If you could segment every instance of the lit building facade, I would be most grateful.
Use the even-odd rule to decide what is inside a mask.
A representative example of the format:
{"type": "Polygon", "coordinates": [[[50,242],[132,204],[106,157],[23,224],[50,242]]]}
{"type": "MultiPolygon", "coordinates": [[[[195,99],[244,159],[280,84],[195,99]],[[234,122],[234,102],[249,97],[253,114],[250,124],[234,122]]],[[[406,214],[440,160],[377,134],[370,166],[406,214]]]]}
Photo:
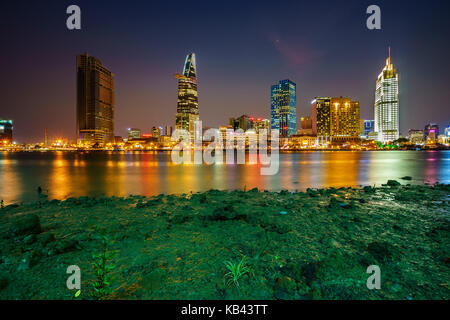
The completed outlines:
{"type": "Polygon", "coordinates": [[[11,120],[4,120],[0,119],[0,145],[3,144],[11,144],[13,141],[13,121],[11,120]]]}
{"type": "Polygon", "coordinates": [[[317,135],[319,141],[344,142],[358,140],[360,139],[360,105],[358,101],[353,101],[349,98],[339,97],[340,98],[318,97],[312,101],[312,118],[313,134],[317,135]]]}
{"type": "Polygon", "coordinates": [[[253,128],[253,118],[251,118],[247,115],[243,115],[237,118],[230,118],[229,120],[229,124],[234,130],[241,129],[245,132],[248,130],[253,128]]]}
{"type": "Polygon", "coordinates": [[[434,143],[436,142],[439,135],[439,127],[438,125],[434,123],[430,123],[425,126],[424,134],[426,142],[429,143],[434,143]]]}
{"type": "Polygon", "coordinates": [[[413,144],[423,144],[424,142],[424,132],[425,131],[421,130],[410,129],[408,132],[408,141],[413,144]]]}
{"type": "Polygon", "coordinates": [[[114,76],[112,72],[103,66],[100,60],[85,53],[77,56],[77,138],[79,143],[91,145],[97,143],[101,145],[114,141],[114,76]]]}
{"type": "Polygon", "coordinates": [[[391,62],[390,47],[389,49],[389,56],[386,62],[386,65],[378,77],[376,83],[374,112],[375,118],[375,130],[378,134],[378,141],[383,142],[393,141],[399,139],[399,80],[397,71],[391,62]]]}
{"type": "Polygon", "coordinates": [[[291,135],[296,134],[297,128],[296,121],[296,84],[290,80],[280,80],[278,84],[271,86],[271,129],[278,130],[281,137],[288,137],[291,135]]]}
{"type": "Polygon", "coordinates": [[[259,134],[259,131],[263,129],[267,130],[267,134],[270,134],[270,121],[269,119],[255,118],[250,118],[250,119],[252,122],[252,128],[257,132],[255,133],[259,134]]]}
{"type": "Polygon", "coordinates": [[[313,135],[312,122],[312,117],[301,117],[300,120],[300,128],[297,132],[297,135],[304,136],[311,136],[313,135]]]}
{"type": "Polygon", "coordinates": [[[194,137],[195,122],[199,120],[198,97],[196,67],[196,58],[194,53],[190,53],[186,58],[183,70],[183,74],[175,74],[175,76],[178,80],[178,91],[177,112],[175,118],[175,129],[183,129],[189,131],[192,140],[194,137]]]}
{"type": "Polygon", "coordinates": [[[166,126],[165,129],[165,135],[168,136],[172,136],[172,126],[166,126]]]}
{"type": "Polygon", "coordinates": [[[375,120],[364,120],[364,136],[368,137],[370,133],[375,131],[375,120]]]}
{"type": "Polygon", "coordinates": [[[429,123],[431,124],[427,124],[425,127],[424,133],[427,138],[430,135],[435,135],[436,137],[439,136],[439,125],[434,123],[429,123]]]}
{"type": "Polygon", "coordinates": [[[152,137],[157,138],[162,135],[161,132],[162,132],[162,128],[160,127],[152,127],[152,137]]]}
{"type": "Polygon", "coordinates": [[[131,128],[129,129],[128,130],[128,139],[140,139],[141,137],[141,130],[136,128],[131,128]]]}

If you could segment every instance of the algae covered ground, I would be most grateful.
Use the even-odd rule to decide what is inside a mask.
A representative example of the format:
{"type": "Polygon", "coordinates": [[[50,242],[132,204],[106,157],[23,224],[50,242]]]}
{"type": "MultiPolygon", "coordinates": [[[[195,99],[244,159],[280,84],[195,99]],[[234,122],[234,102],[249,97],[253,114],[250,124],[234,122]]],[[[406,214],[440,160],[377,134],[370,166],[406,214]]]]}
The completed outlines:
{"type": "Polygon", "coordinates": [[[0,210],[0,299],[92,299],[95,275],[100,271],[93,264],[103,249],[100,234],[106,235],[108,250],[116,254],[107,258],[107,272],[112,276],[109,282],[107,299],[363,299],[449,299],[450,227],[450,185],[419,186],[402,185],[392,181],[378,189],[373,187],[312,190],[305,192],[270,192],[255,190],[217,191],[178,195],[161,195],[149,198],[138,196],[67,199],[63,201],[42,199],[34,203],[7,206],[0,210]],[[75,291],[66,288],[67,267],[76,264],[81,270],[81,294],[75,298],[75,291]],[[369,290],[366,285],[368,265],[378,265],[381,270],[381,290],[369,290]],[[227,265],[237,266],[240,261],[246,272],[232,282],[227,265]]]}

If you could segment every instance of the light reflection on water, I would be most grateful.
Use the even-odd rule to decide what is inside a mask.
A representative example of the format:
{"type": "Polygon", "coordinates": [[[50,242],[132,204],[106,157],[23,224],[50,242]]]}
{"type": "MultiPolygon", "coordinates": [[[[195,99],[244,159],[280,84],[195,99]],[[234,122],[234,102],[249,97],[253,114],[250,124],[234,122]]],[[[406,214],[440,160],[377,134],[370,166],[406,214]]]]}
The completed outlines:
{"type": "Polygon", "coordinates": [[[250,189],[256,187],[262,190],[278,191],[282,189],[301,190],[308,188],[334,187],[382,184],[389,179],[398,179],[404,176],[410,176],[414,179],[411,183],[437,182],[450,183],[450,151],[420,152],[416,151],[356,152],[337,151],[339,152],[312,152],[280,154],[280,172],[274,176],[261,176],[260,171],[260,164],[250,165],[225,164],[213,166],[203,165],[177,165],[171,162],[170,154],[165,152],[127,153],[104,152],[100,153],[65,153],[61,152],[33,153],[0,153],[0,198],[9,203],[20,201],[34,201],[37,197],[37,187],[41,186],[44,191],[49,193],[50,198],[62,199],[73,196],[90,195],[125,196],[131,194],[153,195],[163,193],[174,193],[178,194],[216,189],[250,189]]]}

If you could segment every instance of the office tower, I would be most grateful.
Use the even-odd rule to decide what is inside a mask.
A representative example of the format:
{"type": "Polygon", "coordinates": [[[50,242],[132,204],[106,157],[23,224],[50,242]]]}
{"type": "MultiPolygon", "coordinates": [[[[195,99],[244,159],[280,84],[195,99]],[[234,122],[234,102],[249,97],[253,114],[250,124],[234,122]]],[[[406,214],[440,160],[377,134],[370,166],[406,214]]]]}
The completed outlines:
{"type": "Polygon", "coordinates": [[[337,98],[322,97],[318,97],[312,101],[312,119],[313,133],[321,140],[336,142],[344,142],[356,140],[359,140],[360,132],[360,123],[359,121],[360,111],[359,101],[353,101],[349,98],[345,98],[341,97],[337,98]]]}
{"type": "Polygon", "coordinates": [[[128,139],[140,139],[141,137],[141,130],[136,128],[131,128],[129,129],[128,130],[128,139]]]}
{"type": "Polygon", "coordinates": [[[301,122],[300,120],[301,125],[301,129],[312,129],[312,117],[301,117],[301,122]]]}
{"type": "Polygon", "coordinates": [[[359,123],[360,125],[360,136],[361,138],[365,138],[365,121],[364,119],[360,119],[359,123]]]}
{"type": "Polygon", "coordinates": [[[157,138],[161,135],[160,130],[160,128],[156,127],[152,127],[152,137],[157,138]]]}
{"type": "Polygon", "coordinates": [[[271,86],[271,129],[279,130],[280,137],[288,137],[293,134],[296,134],[296,84],[289,80],[281,80],[275,85],[271,86]]]}
{"type": "Polygon", "coordinates": [[[11,144],[13,141],[13,121],[11,120],[4,120],[0,119],[0,145],[3,144],[11,144]]]}
{"type": "Polygon", "coordinates": [[[424,142],[424,131],[422,130],[410,129],[408,132],[408,139],[410,143],[415,144],[423,144],[424,142]]]}
{"type": "Polygon", "coordinates": [[[434,123],[430,123],[425,126],[424,134],[426,142],[429,143],[435,143],[439,135],[439,127],[438,125],[434,123]]]}
{"type": "Polygon", "coordinates": [[[375,122],[375,120],[364,120],[364,136],[368,137],[369,135],[369,133],[374,132],[375,122]]]}
{"type": "Polygon", "coordinates": [[[77,56],[77,138],[79,143],[90,145],[97,144],[103,145],[114,141],[114,77],[113,73],[103,66],[100,60],[85,53],[77,56]]]}
{"type": "Polygon", "coordinates": [[[428,137],[430,135],[439,136],[439,125],[434,123],[430,123],[425,126],[425,128],[424,132],[426,137],[428,137]]]}
{"type": "Polygon", "coordinates": [[[297,135],[300,136],[312,136],[313,134],[313,130],[312,117],[301,117],[300,120],[300,128],[297,132],[297,135]]]}
{"type": "Polygon", "coordinates": [[[391,62],[391,58],[390,47],[389,49],[389,56],[386,61],[386,65],[378,77],[376,82],[375,101],[374,111],[375,119],[375,130],[378,134],[378,140],[381,142],[385,142],[397,140],[399,137],[399,98],[398,75],[397,71],[391,62]]]}
{"type": "Polygon", "coordinates": [[[241,129],[245,132],[248,130],[253,128],[252,126],[253,118],[251,118],[247,115],[243,115],[237,118],[230,118],[229,120],[229,124],[234,130],[241,129]]]}
{"type": "Polygon", "coordinates": [[[190,53],[186,58],[183,70],[183,74],[175,74],[175,76],[178,80],[178,91],[177,112],[175,118],[175,129],[184,129],[190,132],[191,139],[194,139],[194,129],[195,121],[199,121],[198,98],[197,86],[196,67],[196,58],[194,53],[190,53]]]}
{"type": "Polygon", "coordinates": [[[258,134],[260,130],[265,129],[267,130],[267,134],[270,134],[270,120],[268,119],[256,118],[250,118],[250,119],[252,122],[253,123],[251,127],[255,130],[257,134],[258,134]]]}
{"type": "Polygon", "coordinates": [[[172,136],[172,127],[170,126],[166,126],[165,131],[165,135],[168,136],[172,136]]]}

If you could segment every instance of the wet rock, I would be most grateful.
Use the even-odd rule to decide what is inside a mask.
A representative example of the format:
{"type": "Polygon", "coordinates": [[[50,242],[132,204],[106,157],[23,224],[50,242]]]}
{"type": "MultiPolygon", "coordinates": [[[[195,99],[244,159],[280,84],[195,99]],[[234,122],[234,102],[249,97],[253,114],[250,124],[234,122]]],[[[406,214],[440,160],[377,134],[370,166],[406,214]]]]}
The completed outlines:
{"type": "Polygon", "coordinates": [[[216,221],[237,220],[245,217],[246,216],[242,214],[242,215],[235,211],[234,206],[230,203],[229,203],[225,205],[214,209],[213,213],[207,217],[209,220],[216,221]]]}
{"type": "Polygon", "coordinates": [[[64,202],[64,204],[70,206],[77,205],[79,204],[79,200],[75,198],[71,197],[69,198],[67,198],[64,202]]]}
{"type": "Polygon", "coordinates": [[[45,233],[39,238],[39,242],[44,246],[51,242],[55,241],[55,236],[51,233],[45,233]]]}
{"type": "Polygon", "coordinates": [[[331,197],[330,202],[329,200],[328,208],[333,209],[338,208],[339,206],[339,202],[335,197],[331,197]]]}
{"type": "Polygon", "coordinates": [[[4,277],[0,278],[0,291],[4,290],[8,285],[9,282],[7,278],[2,278],[4,277]]]}
{"type": "Polygon", "coordinates": [[[36,236],[35,234],[31,234],[27,236],[23,239],[24,244],[28,245],[33,244],[36,240],[36,236]]]}
{"type": "Polygon", "coordinates": [[[352,207],[352,205],[344,202],[343,202],[339,204],[340,207],[346,209],[351,209],[352,207]]]}
{"type": "Polygon", "coordinates": [[[368,253],[372,255],[378,262],[381,262],[392,259],[394,255],[395,249],[394,247],[387,242],[383,241],[374,241],[376,242],[371,242],[367,247],[367,249],[368,253]]]}
{"type": "Polygon", "coordinates": [[[206,194],[202,193],[196,193],[198,194],[194,194],[191,199],[195,202],[195,201],[202,204],[207,202],[207,198],[206,194]]]}
{"type": "Polygon", "coordinates": [[[398,181],[394,180],[388,180],[387,182],[387,186],[393,187],[397,187],[401,185],[398,181]]]}
{"type": "Polygon", "coordinates": [[[410,201],[415,199],[414,195],[413,197],[407,193],[399,193],[394,195],[394,199],[397,201],[404,202],[410,201]]]}
{"type": "Polygon", "coordinates": [[[137,202],[135,207],[139,209],[141,208],[145,208],[147,207],[146,203],[145,203],[141,201],[137,202]]]}
{"type": "Polygon", "coordinates": [[[311,286],[311,284],[316,278],[316,274],[320,266],[320,262],[309,262],[311,263],[306,263],[301,266],[302,272],[302,277],[304,278],[305,282],[308,286],[311,286]]]}
{"type": "Polygon", "coordinates": [[[17,270],[19,272],[23,272],[27,271],[38,263],[40,259],[40,255],[36,252],[32,251],[34,252],[26,252],[22,257],[19,263],[17,270]]]}
{"type": "Polygon", "coordinates": [[[77,241],[72,239],[68,240],[69,239],[64,239],[62,240],[57,242],[55,248],[58,253],[64,253],[76,250],[78,245],[77,241]]]}
{"type": "Polygon", "coordinates": [[[37,234],[41,233],[41,229],[40,220],[38,216],[33,214],[28,214],[15,219],[10,230],[11,235],[16,236],[26,236],[32,234],[37,234]]]}
{"type": "Polygon", "coordinates": [[[275,297],[278,299],[293,299],[296,293],[297,289],[297,285],[294,279],[291,278],[287,276],[283,276],[276,279],[275,288],[275,297]]]}
{"type": "Polygon", "coordinates": [[[82,204],[84,204],[88,202],[89,198],[88,196],[83,196],[79,197],[78,201],[82,204]]]}
{"type": "Polygon", "coordinates": [[[6,206],[3,208],[6,210],[17,208],[20,206],[17,204],[11,204],[6,206]]]}
{"type": "Polygon", "coordinates": [[[136,208],[145,208],[154,206],[162,203],[162,199],[160,197],[156,197],[158,198],[151,199],[145,202],[140,201],[136,204],[136,208]]]}

